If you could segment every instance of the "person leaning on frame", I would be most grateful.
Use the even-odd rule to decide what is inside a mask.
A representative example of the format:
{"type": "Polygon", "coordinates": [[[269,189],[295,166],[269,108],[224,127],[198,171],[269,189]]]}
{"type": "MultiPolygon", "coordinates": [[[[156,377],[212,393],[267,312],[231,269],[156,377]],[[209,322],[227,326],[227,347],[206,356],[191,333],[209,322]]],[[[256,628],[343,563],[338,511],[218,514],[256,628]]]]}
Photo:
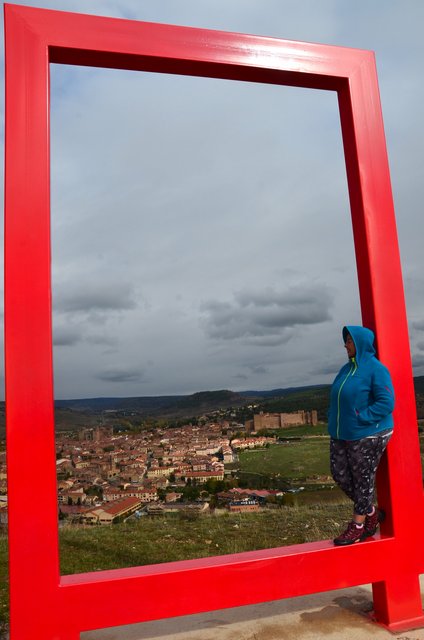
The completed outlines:
{"type": "Polygon", "coordinates": [[[377,468],[393,432],[394,391],[389,370],[376,358],[374,344],[374,335],[371,330],[360,326],[344,326],[342,334],[349,361],[341,368],[334,381],[331,388],[328,429],[330,434],[330,463],[332,476],[337,484],[353,502],[353,516],[347,527],[334,541],[334,545],[348,545],[360,542],[375,534],[379,524],[385,517],[384,512],[374,505],[375,481],[377,468]]]}

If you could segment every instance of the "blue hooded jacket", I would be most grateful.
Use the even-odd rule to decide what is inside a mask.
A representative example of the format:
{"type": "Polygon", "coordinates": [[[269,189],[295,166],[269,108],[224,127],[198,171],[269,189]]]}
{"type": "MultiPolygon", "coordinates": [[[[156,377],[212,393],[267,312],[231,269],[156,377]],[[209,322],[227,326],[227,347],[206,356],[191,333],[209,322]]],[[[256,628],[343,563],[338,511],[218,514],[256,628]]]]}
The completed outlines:
{"type": "Polygon", "coordinates": [[[349,333],[352,337],[356,350],[356,355],[338,372],[331,389],[328,429],[332,438],[345,440],[357,440],[393,428],[394,391],[389,371],[375,356],[374,341],[374,335],[372,331],[360,326],[347,326],[342,329],[344,342],[349,333]]]}

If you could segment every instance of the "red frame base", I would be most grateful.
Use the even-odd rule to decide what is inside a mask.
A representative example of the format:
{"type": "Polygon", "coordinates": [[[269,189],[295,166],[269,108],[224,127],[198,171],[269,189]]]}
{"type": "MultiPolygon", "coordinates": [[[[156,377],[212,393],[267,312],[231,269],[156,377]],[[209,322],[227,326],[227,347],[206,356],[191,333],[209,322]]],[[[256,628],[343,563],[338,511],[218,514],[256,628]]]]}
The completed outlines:
{"type": "Polygon", "coordinates": [[[424,609],[423,611],[423,615],[416,617],[417,618],[406,619],[400,622],[389,624],[385,624],[377,619],[375,612],[371,612],[369,615],[370,620],[374,623],[390,632],[395,635],[404,632],[412,631],[418,629],[424,628],[424,609]]]}

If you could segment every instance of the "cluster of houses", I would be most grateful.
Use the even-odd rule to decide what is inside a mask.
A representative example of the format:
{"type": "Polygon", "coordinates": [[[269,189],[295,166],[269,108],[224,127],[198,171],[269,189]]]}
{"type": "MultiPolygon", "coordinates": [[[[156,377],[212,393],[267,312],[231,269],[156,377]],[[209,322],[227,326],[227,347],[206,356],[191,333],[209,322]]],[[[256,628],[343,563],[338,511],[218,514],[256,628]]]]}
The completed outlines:
{"type": "Polygon", "coordinates": [[[233,488],[226,491],[217,493],[217,497],[220,503],[226,505],[230,512],[235,512],[258,511],[260,507],[275,499],[283,496],[284,492],[277,490],[259,490],[249,489],[233,488]]]}
{"type": "MultiPolygon", "coordinates": [[[[231,439],[228,423],[209,422],[203,425],[195,426],[190,424],[179,428],[157,429],[136,434],[116,434],[108,427],[99,427],[83,430],[77,434],[59,434],[56,441],[59,515],[71,521],[93,524],[108,524],[141,512],[156,514],[181,509],[182,489],[189,485],[203,485],[211,480],[222,481],[225,476],[225,464],[237,461],[237,450],[263,446],[276,440],[271,437],[255,437],[231,439]]],[[[195,508],[205,509],[204,504],[195,508]]],[[[237,425],[240,430],[244,425],[237,425]]]]}
{"type": "MultiPolygon", "coordinates": [[[[249,433],[249,437],[233,437],[236,432],[244,432],[258,428],[298,424],[316,424],[316,412],[289,414],[259,414],[253,418],[252,424],[230,424],[226,419],[197,425],[188,424],[177,428],[158,428],[135,434],[115,434],[112,427],[104,426],[57,434],[56,441],[58,505],[59,518],[72,522],[95,524],[109,524],[134,514],[146,513],[153,515],[187,508],[187,504],[181,504],[184,488],[191,485],[201,486],[211,481],[223,481],[226,475],[225,465],[238,461],[238,450],[262,447],[275,442],[276,438],[249,433]]],[[[276,492],[234,489],[217,495],[218,501],[232,511],[254,511],[276,497],[276,492]]],[[[0,451],[0,526],[7,523],[7,487],[6,454],[0,451]]],[[[190,508],[201,511],[207,507],[207,496],[202,503],[191,504],[190,508]]]]}

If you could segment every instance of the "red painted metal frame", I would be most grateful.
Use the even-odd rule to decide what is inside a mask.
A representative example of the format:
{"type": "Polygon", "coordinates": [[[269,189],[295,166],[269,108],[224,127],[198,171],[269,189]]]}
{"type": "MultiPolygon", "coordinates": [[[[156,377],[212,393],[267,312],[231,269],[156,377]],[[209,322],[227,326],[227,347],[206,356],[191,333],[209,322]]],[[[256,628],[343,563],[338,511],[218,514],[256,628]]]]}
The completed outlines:
{"type": "Polygon", "coordinates": [[[372,582],[376,619],[394,631],[424,625],[419,585],[423,562],[421,533],[423,529],[423,491],[409,345],[398,244],[374,57],[372,52],[245,35],[58,12],[6,4],[5,9],[6,79],[6,268],[5,272],[6,392],[9,502],[11,640],[77,640],[81,631],[242,605],[372,582]],[[349,548],[334,548],[329,541],[175,563],[61,577],[59,560],[54,432],[51,316],[49,166],[49,62],[201,76],[333,90],[338,94],[352,215],[363,322],[377,331],[379,356],[391,369],[396,391],[396,431],[379,475],[379,498],[389,514],[380,537],[349,548]],[[38,509],[38,486],[43,486],[46,498],[42,509],[38,509]],[[415,527],[410,528],[410,513],[414,513],[415,527]]]}

